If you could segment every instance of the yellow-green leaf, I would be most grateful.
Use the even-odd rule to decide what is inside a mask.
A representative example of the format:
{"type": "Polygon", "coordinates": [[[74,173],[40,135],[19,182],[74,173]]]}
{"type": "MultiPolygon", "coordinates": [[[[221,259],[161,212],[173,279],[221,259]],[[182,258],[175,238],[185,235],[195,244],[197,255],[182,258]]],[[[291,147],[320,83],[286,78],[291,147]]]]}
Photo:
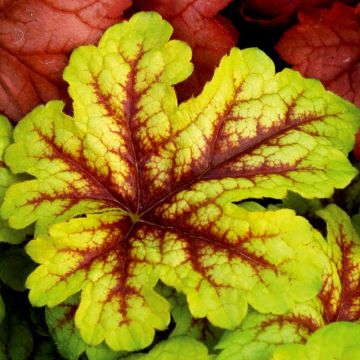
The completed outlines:
{"type": "Polygon", "coordinates": [[[1,212],[13,228],[23,228],[36,222],[36,238],[27,245],[28,254],[40,265],[27,280],[32,304],[54,306],[81,291],[80,305],[75,314],[75,324],[86,342],[94,346],[104,341],[114,350],[137,350],[150,345],[156,329],[166,329],[170,320],[170,305],[153,288],[159,280],[185,294],[192,316],[200,318],[206,317],[213,325],[231,329],[239,325],[246,315],[249,304],[260,312],[279,314],[287,313],[296,303],[313,299],[321,288],[324,263],[318,255],[324,244],[307,221],[290,210],[264,211],[253,206],[249,209],[232,204],[237,201],[267,197],[282,199],[290,190],[308,198],[330,196],[335,188],[344,188],[357,173],[347,159],[360,120],[360,112],[355,106],[324,90],[319,82],[305,79],[290,69],[276,74],[271,60],[259,49],[233,50],[221,62],[212,79],[198,97],[178,105],[173,85],[186,78],[192,70],[190,48],[182,42],[170,40],[171,26],[155,13],[138,13],[129,20],[109,29],[97,45],[76,49],[64,74],[73,102],[74,116],[65,115],[62,102],[54,101],[35,109],[20,122],[14,132],[14,143],[7,150],[5,160],[14,173],[28,173],[34,178],[14,185],[8,190],[1,212]]]}

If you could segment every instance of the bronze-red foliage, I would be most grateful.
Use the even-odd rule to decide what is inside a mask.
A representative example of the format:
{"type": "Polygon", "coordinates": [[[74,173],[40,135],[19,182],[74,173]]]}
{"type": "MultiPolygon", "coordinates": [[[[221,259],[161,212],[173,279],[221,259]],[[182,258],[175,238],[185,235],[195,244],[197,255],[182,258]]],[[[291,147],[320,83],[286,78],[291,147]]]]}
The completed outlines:
{"type": "Polygon", "coordinates": [[[305,76],[320,79],[327,89],[332,91],[357,105],[360,105],[360,65],[360,5],[354,8],[336,2],[331,9],[304,11],[299,12],[299,23],[285,33],[276,47],[282,58],[293,66],[305,76]]]}
{"type": "Polygon", "coordinates": [[[18,120],[38,104],[54,98],[63,98],[66,93],[66,88],[61,76],[69,55],[72,50],[82,44],[96,43],[105,29],[119,20],[124,10],[131,5],[131,0],[5,0],[0,2],[0,113],[3,113],[13,120],[18,120]]]}
{"type": "MultiPolygon", "coordinates": [[[[297,11],[302,8],[317,8],[329,6],[338,0],[260,0],[244,0],[240,2],[239,11],[242,17],[247,21],[256,23],[262,26],[280,26],[288,24],[297,11]]],[[[354,3],[357,1],[351,0],[341,0],[341,2],[348,4],[354,3]]]]}

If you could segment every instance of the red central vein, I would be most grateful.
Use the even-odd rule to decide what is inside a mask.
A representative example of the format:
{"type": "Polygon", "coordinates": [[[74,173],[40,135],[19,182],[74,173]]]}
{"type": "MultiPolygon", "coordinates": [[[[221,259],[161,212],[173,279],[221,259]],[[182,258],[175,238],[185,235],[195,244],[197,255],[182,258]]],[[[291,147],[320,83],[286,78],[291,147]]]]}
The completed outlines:
{"type": "MultiPolygon", "coordinates": [[[[46,136],[38,132],[39,137],[41,137],[58,157],[62,159],[73,168],[78,169],[78,172],[84,175],[85,179],[86,178],[98,188],[102,190],[105,195],[103,200],[109,201],[115,204],[122,209],[129,212],[130,210],[124,204],[120,202],[116,195],[111,193],[105,185],[101,181],[91,174],[91,173],[84,165],[80,165],[80,163],[74,160],[70,157],[63,151],[55,145],[55,141],[46,137],[46,136]]],[[[88,197],[91,198],[95,198],[96,200],[100,200],[95,197],[88,197]]]]}
{"type": "MultiPolygon", "coordinates": [[[[351,308],[353,304],[354,298],[360,294],[360,282],[356,289],[352,289],[351,279],[351,275],[352,271],[356,265],[351,265],[351,254],[354,243],[351,242],[347,243],[343,224],[340,224],[339,235],[341,239],[336,242],[342,251],[341,270],[338,269],[340,280],[341,286],[340,297],[335,317],[335,321],[353,321],[358,319],[352,317],[351,308]]],[[[360,314],[360,309],[358,309],[358,313],[360,314]]]]}
{"type": "MultiPolygon", "coordinates": [[[[171,191],[162,198],[158,200],[142,212],[141,217],[150,212],[160,204],[194,184],[202,180],[209,180],[210,178],[206,178],[206,174],[213,170],[217,169],[224,165],[233,161],[240,156],[251,152],[256,149],[259,145],[263,145],[275,138],[285,133],[289,130],[298,127],[298,126],[307,124],[317,120],[321,120],[323,116],[319,115],[314,117],[309,116],[304,118],[296,119],[298,120],[291,123],[287,121],[284,122],[285,125],[278,127],[278,131],[275,133],[265,133],[255,138],[253,142],[248,143],[246,147],[238,151],[233,155],[221,162],[216,164],[212,163],[210,158],[209,164],[206,169],[201,172],[200,173],[171,191]]],[[[276,173],[287,172],[295,169],[291,168],[283,168],[281,169],[277,169],[276,173]]],[[[254,176],[259,175],[255,172],[252,174],[248,174],[248,176],[254,176]]],[[[227,109],[228,117],[232,112],[227,109]]],[[[240,177],[247,177],[244,172],[240,177]]],[[[223,125],[227,119],[226,117],[222,122],[223,125]]],[[[219,129],[216,136],[218,136],[220,129],[219,129]]],[[[288,112],[286,115],[291,116],[288,112]]]]}
{"type": "MultiPolygon", "coordinates": [[[[191,240],[193,244],[195,244],[200,241],[208,243],[220,249],[223,249],[227,251],[232,254],[236,253],[240,257],[248,262],[260,267],[265,268],[270,268],[274,271],[278,272],[278,269],[272,264],[267,261],[263,258],[246,252],[240,248],[224,242],[219,241],[213,236],[205,237],[202,235],[197,234],[195,235],[184,229],[175,228],[174,226],[169,226],[141,219],[138,222],[159,228],[165,231],[169,231],[175,233],[180,234],[181,237],[185,237],[191,240]]],[[[269,237],[273,236],[270,233],[269,237]]]]}
{"type": "Polygon", "coordinates": [[[133,133],[133,121],[137,111],[137,104],[139,99],[139,95],[135,89],[135,78],[137,71],[138,63],[144,53],[142,48],[140,48],[138,54],[134,60],[130,62],[130,66],[131,70],[129,74],[128,80],[126,84],[126,90],[127,96],[125,101],[124,99],[124,112],[127,119],[128,131],[130,135],[130,143],[133,160],[134,158],[135,170],[136,194],[137,203],[136,206],[135,213],[138,213],[140,206],[140,170],[138,166],[137,148],[133,133]]]}

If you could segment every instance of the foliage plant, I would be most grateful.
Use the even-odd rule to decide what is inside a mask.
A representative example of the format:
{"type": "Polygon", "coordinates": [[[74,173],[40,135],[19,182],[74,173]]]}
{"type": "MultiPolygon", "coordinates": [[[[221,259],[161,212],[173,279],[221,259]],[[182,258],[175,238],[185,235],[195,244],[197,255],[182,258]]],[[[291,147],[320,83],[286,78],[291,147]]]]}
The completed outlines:
{"type": "Polygon", "coordinates": [[[222,59],[213,76],[198,95],[179,102],[174,87],[188,78],[193,69],[191,48],[184,42],[171,39],[173,27],[156,12],[139,12],[128,20],[112,26],[103,35],[97,45],[81,46],[73,52],[63,74],[72,102],[70,111],[61,100],[53,100],[32,110],[13,129],[5,117],[0,118],[2,224],[0,238],[5,243],[0,261],[0,279],[5,285],[4,299],[0,303],[0,355],[5,359],[80,359],[190,359],[354,359],[360,356],[360,258],[359,217],[352,218],[333,201],[335,192],[346,191],[358,172],[348,158],[360,125],[360,110],[353,104],[326,90],[318,80],[304,78],[296,71],[287,68],[277,73],[271,59],[257,48],[233,49],[222,59]],[[30,307],[26,300],[26,291],[16,307],[9,306],[13,292],[25,290],[29,290],[30,307]],[[21,244],[26,239],[25,253],[21,244]]]}

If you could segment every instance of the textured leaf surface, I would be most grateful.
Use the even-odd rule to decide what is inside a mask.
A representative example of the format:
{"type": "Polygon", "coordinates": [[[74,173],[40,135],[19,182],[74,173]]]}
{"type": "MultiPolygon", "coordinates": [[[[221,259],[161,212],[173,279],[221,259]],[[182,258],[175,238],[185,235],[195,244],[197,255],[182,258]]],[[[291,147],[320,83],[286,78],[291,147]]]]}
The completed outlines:
{"type": "Polygon", "coordinates": [[[219,343],[215,348],[222,350],[220,354],[216,359],[221,360],[270,360],[274,351],[279,345],[291,343],[302,343],[315,331],[320,327],[324,325],[322,317],[310,304],[300,304],[290,313],[282,315],[265,315],[254,312],[249,313],[239,328],[234,331],[227,331],[219,343]]]}
{"type": "Polygon", "coordinates": [[[301,360],[320,360],[324,359],[333,360],[338,360],[357,359],[360,355],[360,347],[359,343],[360,333],[360,325],[355,323],[345,322],[338,322],[326,326],[320,329],[311,335],[306,345],[294,344],[284,345],[277,348],[271,360],[286,360],[290,359],[301,360]]]}
{"type": "MultiPolygon", "coordinates": [[[[12,126],[5,116],[0,115],[0,181],[0,203],[2,203],[6,191],[10,185],[18,181],[19,179],[18,177],[12,174],[4,162],[4,154],[6,149],[12,141],[12,126]]],[[[9,227],[6,221],[0,218],[0,242],[6,242],[10,243],[15,244],[19,243],[23,241],[25,236],[24,231],[20,230],[14,230],[9,227]]]]}
{"type": "Polygon", "coordinates": [[[360,5],[355,9],[336,2],[331,9],[313,10],[299,13],[299,23],[286,32],[277,45],[277,49],[283,59],[291,64],[305,76],[320,79],[326,88],[351,101],[360,106],[360,93],[358,85],[360,81],[360,65],[359,61],[360,51],[360,19],[359,15],[360,5]]]}
{"type": "Polygon", "coordinates": [[[93,347],[86,344],[81,337],[78,329],[75,328],[74,319],[74,315],[77,309],[79,302],[79,296],[74,295],[63,303],[53,308],[46,308],[46,322],[48,326],[59,352],[65,359],[76,360],[85,352],[89,360],[116,360],[120,358],[121,353],[113,351],[103,344],[93,347]]]}
{"type": "MultiPolygon", "coordinates": [[[[358,321],[360,317],[360,247],[359,236],[353,226],[347,214],[334,205],[330,205],[324,209],[316,211],[318,215],[327,222],[327,245],[324,249],[330,261],[323,275],[323,287],[317,298],[308,302],[296,306],[294,310],[284,315],[264,315],[254,312],[249,314],[237,331],[227,331],[216,348],[223,350],[219,356],[219,360],[241,359],[252,360],[270,360],[274,351],[280,344],[304,343],[311,334],[328,323],[346,321],[358,321]]],[[[328,359],[325,356],[318,359],[328,359]]],[[[307,359],[307,357],[301,357],[298,359],[307,359]]],[[[289,355],[288,359],[293,358],[289,355]]]]}
{"type": "Polygon", "coordinates": [[[232,1],[230,0],[214,0],[210,1],[196,0],[179,0],[175,1],[167,0],[135,0],[134,5],[135,9],[157,11],[166,19],[171,23],[174,28],[174,36],[178,39],[185,41],[190,45],[193,51],[194,72],[191,77],[183,83],[178,85],[177,89],[180,99],[188,98],[193,95],[198,95],[206,82],[211,79],[214,70],[218,65],[222,57],[230,51],[230,49],[236,45],[238,35],[236,30],[229,21],[224,17],[217,14],[232,1]]]}
{"type": "Polygon", "coordinates": [[[324,284],[319,296],[324,307],[324,316],[326,322],[343,321],[356,321],[360,319],[360,239],[347,214],[334,205],[329,205],[326,209],[317,211],[318,215],[326,221],[327,225],[328,255],[332,263],[332,269],[324,276],[324,284]]]}
{"type": "Polygon", "coordinates": [[[292,16],[301,8],[312,8],[329,6],[336,1],[348,4],[357,2],[353,0],[295,0],[290,1],[286,0],[245,0],[241,2],[239,9],[240,13],[247,21],[254,22],[263,26],[282,26],[290,22],[292,16]]]}
{"type": "Polygon", "coordinates": [[[20,122],[14,133],[15,142],[6,152],[6,162],[15,173],[26,172],[35,179],[11,186],[7,194],[1,212],[15,228],[22,228],[36,221],[38,237],[27,246],[28,254],[40,265],[30,276],[27,283],[32,304],[55,306],[81,290],[81,301],[75,316],[75,323],[85,341],[94,346],[104,341],[114,350],[132,350],[142,348],[151,343],[155,329],[165,329],[170,321],[169,303],[153,289],[159,279],[186,295],[190,311],[194,317],[206,317],[214,326],[235,328],[246,315],[248,303],[261,312],[285,313],[297,302],[314,298],[321,286],[321,273],[324,266],[317,256],[321,242],[308,222],[290,210],[268,211],[248,211],[231,203],[249,198],[271,197],[281,199],[290,190],[307,197],[327,197],[337,188],[346,186],[357,173],[345,156],[353,145],[353,136],[358,127],[359,111],[352,105],[324,90],[318,81],[302,79],[298,73],[288,70],[275,75],[273,63],[260,51],[255,49],[242,51],[235,49],[223,59],[212,80],[206,85],[202,94],[178,106],[172,86],[187,77],[192,70],[189,47],[177,40],[169,41],[171,26],[154,13],[141,13],[107,31],[97,47],[82,47],[75,51],[65,72],[74,104],[74,119],[62,113],[62,103],[54,101],[37,108],[20,122]],[[48,225],[77,217],[65,223],[48,225]]]}
{"type": "Polygon", "coordinates": [[[66,86],[61,77],[62,72],[68,60],[68,56],[73,49],[81,44],[96,43],[105,29],[118,21],[123,11],[131,4],[131,0],[77,0],[73,1],[51,0],[44,1],[36,0],[5,0],[0,3],[0,111],[13,120],[18,120],[37,105],[50,99],[65,97],[66,86]]]}

